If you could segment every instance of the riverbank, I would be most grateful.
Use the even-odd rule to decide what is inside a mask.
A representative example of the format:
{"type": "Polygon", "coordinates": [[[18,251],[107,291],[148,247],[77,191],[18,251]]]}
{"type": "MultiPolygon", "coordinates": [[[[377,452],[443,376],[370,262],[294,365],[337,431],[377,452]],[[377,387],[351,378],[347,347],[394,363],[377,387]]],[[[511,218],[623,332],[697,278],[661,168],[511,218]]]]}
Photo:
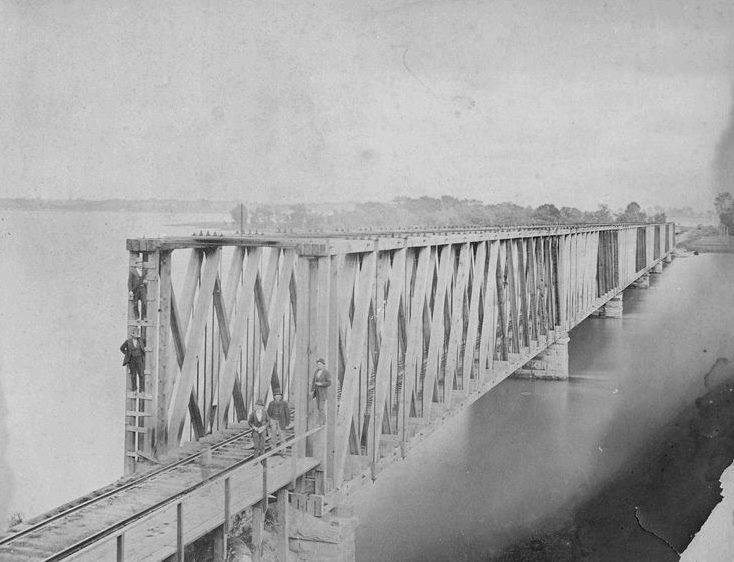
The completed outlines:
{"type": "Polygon", "coordinates": [[[678,248],[694,251],[709,253],[734,253],[734,236],[723,235],[719,233],[717,227],[708,225],[688,228],[681,228],[681,232],[677,237],[676,244],[678,248]]]}
{"type": "MultiPolygon", "coordinates": [[[[639,453],[638,460],[627,466],[606,486],[576,509],[571,519],[547,533],[523,538],[493,559],[498,561],[555,560],[677,560],[711,512],[721,500],[720,474],[734,460],[734,365],[729,359],[719,358],[705,378],[707,392],[681,410],[639,453]]],[[[716,558],[693,556],[687,560],[720,560],[716,558]]],[[[731,508],[726,513],[731,527],[731,508]]]]}
{"type": "Polygon", "coordinates": [[[702,560],[711,561],[727,561],[734,560],[734,521],[732,521],[732,513],[734,513],[734,463],[725,470],[720,479],[720,483],[722,490],[722,501],[715,507],[710,516],[684,552],[681,557],[681,562],[698,562],[702,560]]]}

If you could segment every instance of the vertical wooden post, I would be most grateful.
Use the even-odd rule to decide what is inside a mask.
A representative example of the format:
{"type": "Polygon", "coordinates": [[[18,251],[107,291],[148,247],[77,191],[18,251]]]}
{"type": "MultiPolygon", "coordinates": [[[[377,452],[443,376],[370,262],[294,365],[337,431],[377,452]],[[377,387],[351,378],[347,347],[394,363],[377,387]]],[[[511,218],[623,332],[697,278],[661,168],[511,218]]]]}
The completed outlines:
{"type": "Polygon", "coordinates": [[[226,560],[227,544],[227,538],[224,525],[221,525],[214,530],[212,540],[213,540],[212,551],[214,560],[221,561],[226,560]]]}
{"type": "MultiPolygon", "coordinates": [[[[127,416],[128,411],[138,411],[139,403],[145,401],[139,400],[131,393],[132,389],[128,372],[129,367],[123,367],[125,384],[125,444],[124,475],[134,473],[136,465],[138,446],[138,432],[134,429],[130,430],[127,426],[137,426],[139,418],[136,416],[127,416]]],[[[139,326],[137,315],[137,302],[132,296],[128,296],[128,308],[127,337],[134,335],[139,326]]],[[[134,271],[137,275],[137,269],[141,262],[141,253],[137,251],[129,251],[129,261],[128,278],[134,271]]]]}
{"type": "Polygon", "coordinates": [[[507,293],[509,308],[509,324],[512,331],[512,335],[509,348],[512,353],[520,353],[519,320],[519,309],[517,301],[518,296],[515,283],[516,269],[515,265],[517,262],[515,255],[517,251],[515,240],[511,239],[507,241],[506,263],[507,267],[507,293]]]}
{"type": "MultiPolygon", "coordinates": [[[[308,258],[308,285],[309,289],[308,304],[307,339],[306,364],[307,410],[310,410],[306,423],[306,431],[321,422],[316,404],[310,392],[312,381],[312,375],[315,371],[315,364],[319,357],[319,333],[320,329],[319,322],[319,259],[308,258]]],[[[305,455],[309,456],[313,455],[314,438],[310,437],[305,440],[305,455]]]]}
{"type": "Polygon", "coordinates": [[[279,560],[287,561],[289,552],[289,491],[285,488],[281,488],[277,493],[278,534],[280,539],[280,554],[278,557],[279,560]]]}
{"type": "MultiPolygon", "coordinates": [[[[493,272],[496,279],[497,307],[497,320],[499,327],[500,349],[499,360],[506,361],[509,359],[508,355],[509,349],[507,341],[507,328],[508,324],[507,319],[507,285],[506,281],[507,273],[507,256],[506,241],[500,240],[498,243],[498,257],[497,270],[493,272]]],[[[494,347],[490,352],[494,357],[494,347]]]]}
{"type": "Polygon", "coordinates": [[[268,457],[262,459],[261,463],[262,465],[262,491],[263,513],[267,508],[268,496],[267,487],[267,483],[268,477],[267,473],[268,467],[268,457]]]}
{"type": "MultiPolygon", "coordinates": [[[[297,295],[296,358],[296,366],[294,370],[293,393],[293,402],[295,409],[295,418],[294,422],[295,436],[299,437],[305,433],[308,413],[308,385],[310,368],[308,351],[309,337],[309,310],[310,282],[309,259],[304,256],[298,256],[296,268],[297,274],[297,283],[296,287],[297,295]]],[[[305,441],[301,440],[293,446],[294,463],[296,457],[303,457],[305,453],[305,441]]]]}
{"type": "Polygon", "coordinates": [[[358,377],[365,353],[365,345],[367,333],[369,306],[372,301],[375,276],[375,266],[377,249],[364,255],[355,294],[354,318],[346,348],[345,369],[340,403],[337,416],[335,479],[335,486],[340,483],[344,472],[344,468],[349,449],[349,442],[355,405],[359,391],[358,384],[358,377]]]}
{"type": "Polygon", "coordinates": [[[159,270],[161,253],[156,251],[147,253],[147,259],[144,263],[143,276],[147,286],[146,293],[146,313],[143,319],[145,327],[141,327],[141,334],[144,330],[145,338],[145,353],[144,366],[145,394],[152,396],[148,403],[144,400],[139,401],[140,410],[150,415],[143,417],[141,425],[146,428],[146,432],[142,434],[143,443],[141,449],[146,455],[152,456],[153,452],[152,442],[155,435],[157,404],[157,398],[158,383],[157,379],[158,339],[159,334],[156,325],[158,319],[159,305],[159,270]]]}
{"type": "MultiPolygon", "coordinates": [[[[331,257],[319,257],[315,262],[311,273],[317,277],[312,279],[313,285],[316,289],[316,298],[312,298],[311,314],[310,347],[313,351],[309,372],[315,367],[315,362],[318,358],[322,358],[327,362],[328,358],[330,331],[330,305],[331,257]]],[[[309,439],[310,445],[307,449],[314,451],[314,455],[322,461],[321,471],[325,469],[327,451],[326,442],[326,431],[322,434],[317,434],[313,439],[309,439]]],[[[327,409],[318,423],[329,423],[328,410],[331,401],[328,396],[336,382],[332,380],[332,384],[327,391],[327,409]]],[[[335,373],[334,368],[331,363],[327,363],[327,368],[331,373],[335,373]]]]}
{"type": "Polygon", "coordinates": [[[335,471],[335,443],[336,435],[338,375],[339,367],[339,343],[340,339],[339,326],[340,278],[343,270],[345,256],[338,255],[330,257],[331,261],[329,288],[328,311],[328,341],[326,351],[328,366],[332,374],[332,383],[328,390],[326,440],[326,467],[327,488],[332,488],[335,471]]]}
{"type": "Polygon", "coordinates": [[[264,512],[262,503],[258,503],[253,506],[252,511],[252,544],[253,542],[252,558],[253,562],[260,562],[262,558],[262,545],[264,526],[264,512]]]}
{"type": "Polygon", "coordinates": [[[498,297],[499,293],[498,288],[498,260],[501,241],[487,241],[487,267],[483,291],[483,313],[479,347],[479,385],[482,386],[486,382],[488,373],[493,368],[496,345],[498,318],[498,297]]]}
{"type": "Polygon", "coordinates": [[[177,513],[177,562],[184,562],[184,552],[185,548],[184,541],[184,533],[183,510],[183,506],[181,502],[179,502],[176,509],[177,513]]]}
{"type": "Polygon", "coordinates": [[[224,481],[224,521],[222,529],[223,533],[223,545],[224,555],[226,556],[228,545],[228,537],[230,530],[231,508],[231,492],[230,479],[228,476],[224,481]]]}
{"type": "Polygon", "coordinates": [[[150,427],[149,432],[153,439],[152,445],[157,452],[165,449],[168,396],[167,390],[172,387],[172,380],[173,372],[169,370],[169,343],[171,339],[170,325],[171,309],[171,267],[172,251],[160,251],[159,256],[159,272],[158,276],[159,296],[157,309],[158,321],[157,349],[155,353],[155,384],[150,390],[157,399],[152,404],[156,407],[146,422],[150,427]],[[159,440],[163,441],[162,447],[158,445],[159,440]]]}
{"type": "Polygon", "coordinates": [[[117,536],[116,543],[116,562],[124,562],[125,556],[125,536],[124,532],[117,536]]]}
{"type": "Polygon", "coordinates": [[[518,285],[519,295],[520,323],[522,327],[522,339],[519,344],[521,348],[530,346],[531,334],[531,319],[529,313],[529,309],[527,300],[527,270],[526,265],[530,258],[525,255],[526,246],[524,238],[516,239],[517,255],[518,285]]]}
{"type": "Polygon", "coordinates": [[[538,327],[539,326],[537,304],[538,300],[537,293],[537,278],[536,257],[535,253],[536,238],[528,238],[526,242],[526,247],[528,278],[529,308],[530,328],[530,338],[531,342],[538,342],[539,338],[538,327]]]}
{"type": "Polygon", "coordinates": [[[559,301],[560,325],[563,331],[568,329],[567,299],[568,291],[570,264],[570,243],[569,236],[565,235],[560,235],[559,239],[557,259],[558,266],[557,271],[558,271],[557,280],[559,301]]]}

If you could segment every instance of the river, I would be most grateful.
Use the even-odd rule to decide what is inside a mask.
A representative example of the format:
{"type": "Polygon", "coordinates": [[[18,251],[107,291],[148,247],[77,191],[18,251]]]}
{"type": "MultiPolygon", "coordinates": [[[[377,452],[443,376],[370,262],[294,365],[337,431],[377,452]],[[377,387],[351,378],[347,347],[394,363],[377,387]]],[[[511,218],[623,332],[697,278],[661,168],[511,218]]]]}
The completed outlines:
{"type": "MultiPolygon", "coordinates": [[[[635,507],[645,526],[669,529],[670,541],[680,552],[717,499],[718,476],[734,455],[730,440],[713,465],[709,458],[697,459],[698,441],[689,446],[690,426],[696,422],[695,400],[720,381],[703,380],[713,367],[734,359],[734,255],[710,254],[675,260],[661,275],[652,276],[650,288],[625,290],[623,320],[588,318],[572,331],[569,347],[571,379],[567,382],[507,379],[412,450],[407,460],[383,471],[373,487],[359,495],[356,507],[360,522],[357,535],[357,560],[556,560],[560,559],[629,560],[677,559],[670,546],[635,523],[635,507]],[[698,464],[710,472],[702,482],[709,502],[690,515],[686,504],[670,502],[693,484],[698,464]],[[681,472],[676,478],[661,477],[670,465],[681,472]],[[688,464],[681,469],[675,456],[685,457],[688,464]],[[677,452],[669,459],[661,445],[677,452]]],[[[734,424],[724,430],[731,439],[734,424]]]]}
{"type": "Polygon", "coordinates": [[[9,488],[9,501],[0,507],[0,513],[20,512],[29,517],[112,481],[122,475],[124,448],[124,375],[119,347],[126,335],[128,253],[124,244],[127,237],[192,234],[193,228],[185,225],[227,220],[223,215],[49,211],[0,211],[0,401],[0,412],[7,410],[6,419],[0,419],[0,463],[9,473],[0,473],[0,505],[9,488]]]}

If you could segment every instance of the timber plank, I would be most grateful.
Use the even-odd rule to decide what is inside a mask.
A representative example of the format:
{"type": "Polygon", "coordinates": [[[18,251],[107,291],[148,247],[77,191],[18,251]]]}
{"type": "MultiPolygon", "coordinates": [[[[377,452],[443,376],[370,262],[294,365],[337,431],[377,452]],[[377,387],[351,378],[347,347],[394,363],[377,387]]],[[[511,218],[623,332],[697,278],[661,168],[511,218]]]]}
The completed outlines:
{"type": "Polygon", "coordinates": [[[364,344],[367,333],[368,312],[373,295],[373,289],[375,280],[374,271],[376,264],[376,253],[365,255],[359,275],[359,283],[355,293],[355,303],[354,318],[352,328],[347,346],[346,355],[345,371],[340,402],[337,415],[336,452],[335,483],[341,482],[348,449],[349,438],[355,403],[359,391],[358,384],[359,369],[365,354],[364,344]]]}
{"type": "Polygon", "coordinates": [[[172,393],[172,399],[168,413],[168,447],[176,446],[180,440],[184,422],[184,409],[191,394],[196,370],[196,351],[202,339],[204,328],[211,304],[214,285],[221,256],[221,249],[215,249],[207,257],[199,293],[187,339],[187,351],[181,371],[180,377],[175,381],[172,393]]]}
{"type": "Polygon", "coordinates": [[[433,308],[431,314],[430,338],[426,370],[423,387],[422,404],[422,416],[425,420],[429,414],[434,392],[434,386],[437,380],[441,363],[441,356],[444,346],[445,331],[444,324],[445,305],[448,294],[449,283],[454,261],[454,248],[450,245],[441,247],[438,268],[439,273],[435,292],[433,308]]]}
{"type": "MultiPolygon", "coordinates": [[[[383,327],[384,331],[382,335],[384,343],[380,348],[380,353],[376,369],[375,416],[371,421],[372,431],[379,436],[382,432],[385,403],[390,385],[389,376],[391,368],[397,364],[398,324],[398,314],[404,288],[406,249],[396,250],[389,276],[389,290],[383,327]]],[[[377,447],[373,452],[377,456],[377,447]]]]}

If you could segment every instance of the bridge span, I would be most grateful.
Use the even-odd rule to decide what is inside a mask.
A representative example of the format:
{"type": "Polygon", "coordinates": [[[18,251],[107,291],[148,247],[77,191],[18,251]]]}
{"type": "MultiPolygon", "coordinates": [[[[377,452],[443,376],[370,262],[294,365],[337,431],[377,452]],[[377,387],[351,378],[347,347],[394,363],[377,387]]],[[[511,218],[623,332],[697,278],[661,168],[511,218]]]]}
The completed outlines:
{"type": "Polygon", "coordinates": [[[208,533],[215,533],[221,554],[233,514],[253,506],[253,538],[259,542],[268,494],[276,494],[285,557],[289,543],[287,517],[289,503],[318,516],[335,502],[334,490],[347,488],[356,475],[375,474],[389,459],[405,454],[417,433],[426,434],[447,415],[471,403],[511,374],[552,379],[568,378],[568,331],[591,314],[614,318],[622,315],[622,291],[632,284],[645,288],[650,273],[660,273],[675,247],[675,224],[663,223],[303,234],[256,234],[127,240],[131,286],[127,334],[140,336],[144,351],[144,387],[134,390],[126,377],[124,480],[21,525],[0,540],[0,558],[12,560],[50,560],[73,556],[80,559],[155,560],[184,556],[185,545],[208,533]],[[294,409],[293,427],[286,443],[259,456],[253,452],[246,420],[257,399],[267,400],[279,388],[294,409]],[[332,377],[324,412],[318,412],[311,391],[318,358],[323,358],[332,377]]]}

